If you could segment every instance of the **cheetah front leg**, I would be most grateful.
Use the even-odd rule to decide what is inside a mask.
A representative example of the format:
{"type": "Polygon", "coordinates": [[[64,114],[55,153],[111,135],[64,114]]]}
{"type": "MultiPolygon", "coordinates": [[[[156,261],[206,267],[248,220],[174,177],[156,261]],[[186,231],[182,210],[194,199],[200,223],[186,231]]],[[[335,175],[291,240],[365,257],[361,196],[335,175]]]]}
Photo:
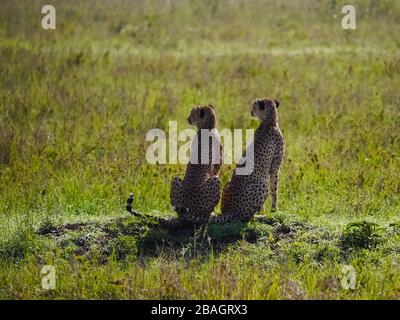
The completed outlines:
{"type": "Polygon", "coordinates": [[[209,213],[210,214],[212,212],[217,205],[220,199],[220,190],[221,182],[218,176],[214,176],[209,179],[208,179],[203,187],[203,191],[206,197],[206,209],[209,213]]]}
{"type": "Polygon", "coordinates": [[[282,160],[281,156],[279,157],[275,157],[271,165],[270,172],[270,182],[271,202],[271,210],[276,212],[277,208],[277,186],[278,182],[279,168],[282,160]]]}
{"type": "Polygon", "coordinates": [[[173,209],[178,212],[183,206],[183,186],[182,188],[183,183],[182,179],[178,178],[179,177],[174,177],[171,183],[170,196],[171,205],[175,208],[173,209]]]}
{"type": "Polygon", "coordinates": [[[197,223],[201,224],[205,224],[209,221],[210,215],[214,209],[217,205],[220,199],[220,188],[221,182],[218,176],[213,176],[207,180],[202,184],[201,188],[201,192],[202,204],[195,210],[197,211],[194,215],[192,212],[190,219],[197,223]]]}
{"type": "Polygon", "coordinates": [[[222,193],[221,202],[221,211],[222,215],[224,215],[228,212],[231,211],[231,202],[232,193],[231,184],[231,180],[229,180],[225,186],[222,193]]]}

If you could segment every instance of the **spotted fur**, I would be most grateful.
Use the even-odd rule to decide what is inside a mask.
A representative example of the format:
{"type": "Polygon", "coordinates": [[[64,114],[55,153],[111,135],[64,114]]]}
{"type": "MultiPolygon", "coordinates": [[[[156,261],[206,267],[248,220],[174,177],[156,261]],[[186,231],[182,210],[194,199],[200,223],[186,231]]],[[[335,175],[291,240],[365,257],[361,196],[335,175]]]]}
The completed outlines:
{"type": "Polygon", "coordinates": [[[170,196],[171,203],[178,215],[178,220],[168,220],[168,225],[176,224],[178,226],[186,223],[197,224],[203,224],[207,223],[211,213],[220,200],[220,181],[218,174],[221,163],[221,147],[219,134],[215,127],[216,125],[216,114],[212,105],[193,107],[188,118],[189,124],[196,126],[198,130],[194,138],[198,144],[192,144],[190,160],[187,166],[185,175],[183,179],[174,177],[171,183],[170,196]],[[201,129],[211,130],[215,140],[213,145],[211,136],[207,144],[202,141],[201,129]],[[208,156],[208,161],[201,163],[201,156],[204,152],[205,147],[209,147],[208,156]],[[196,155],[193,149],[197,147],[197,164],[195,160],[196,155]],[[218,152],[220,154],[215,157],[218,152]]]}
{"type": "MultiPolygon", "coordinates": [[[[231,179],[224,188],[221,201],[221,215],[212,215],[211,220],[217,222],[226,222],[234,220],[241,220],[246,221],[252,218],[256,212],[261,211],[267,198],[269,187],[272,198],[272,210],[276,210],[277,204],[277,188],[279,168],[283,159],[284,149],[284,140],[278,125],[278,117],[277,110],[280,104],[279,100],[263,99],[258,99],[253,102],[252,107],[251,115],[260,119],[261,123],[255,132],[253,144],[254,148],[254,169],[252,173],[248,175],[238,175],[235,170],[231,179]]],[[[240,160],[237,167],[243,165],[240,160]]]]}

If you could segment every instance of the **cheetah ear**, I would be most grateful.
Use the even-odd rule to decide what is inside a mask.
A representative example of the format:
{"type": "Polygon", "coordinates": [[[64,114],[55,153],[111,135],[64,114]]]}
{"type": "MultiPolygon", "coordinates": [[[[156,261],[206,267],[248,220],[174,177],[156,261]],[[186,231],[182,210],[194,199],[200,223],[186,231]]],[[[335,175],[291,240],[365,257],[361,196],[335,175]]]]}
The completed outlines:
{"type": "Polygon", "coordinates": [[[280,105],[280,101],[277,99],[274,100],[276,107],[277,108],[279,108],[280,105]]]}
{"type": "Polygon", "coordinates": [[[215,109],[215,106],[213,104],[209,104],[207,105],[213,109],[215,109]]]}

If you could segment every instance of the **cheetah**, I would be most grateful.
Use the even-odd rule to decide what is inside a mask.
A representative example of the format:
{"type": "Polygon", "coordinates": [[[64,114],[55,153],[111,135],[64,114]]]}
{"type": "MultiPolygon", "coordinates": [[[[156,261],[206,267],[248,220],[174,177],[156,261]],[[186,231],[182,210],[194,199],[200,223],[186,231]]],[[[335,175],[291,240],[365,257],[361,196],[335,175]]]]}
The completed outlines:
{"type": "MultiPolygon", "coordinates": [[[[248,221],[253,217],[255,213],[261,210],[266,200],[268,192],[268,184],[270,189],[272,200],[272,210],[275,211],[277,207],[277,188],[279,168],[283,159],[284,149],[284,140],[278,125],[278,117],[277,110],[280,105],[280,100],[264,99],[256,99],[252,104],[251,115],[261,120],[261,123],[255,132],[254,140],[249,146],[238,163],[230,181],[225,186],[222,194],[221,203],[221,215],[212,215],[209,221],[220,222],[228,222],[234,220],[248,221]],[[239,175],[237,171],[244,163],[246,152],[250,153],[249,148],[253,148],[254,152],[254,164],[253,170],[250,174],[244,175],[239,175]]],[[[253,159],[249,159],[245,161],[251,161],[253,159]]]]}
{"type": "Polygon", "coordinates": [[[220,187],[221,183],[218,174],[221,164],[221,159],[222,149],[219,134],[216,128],[216,116],[213,105],[197,106],[192,109],[188,118],[188,123],[196,127],[197,131],[192,143],[190,153],[190,157],[183,180],[175,176],[171,183],[170,196],[171,204],[178,215],[178,220],[169,220],[169,226],[175,222],[177,226],[183,224],[198,224],[203,225],[207,223],[212,212],[220,200],[220,187]]]}

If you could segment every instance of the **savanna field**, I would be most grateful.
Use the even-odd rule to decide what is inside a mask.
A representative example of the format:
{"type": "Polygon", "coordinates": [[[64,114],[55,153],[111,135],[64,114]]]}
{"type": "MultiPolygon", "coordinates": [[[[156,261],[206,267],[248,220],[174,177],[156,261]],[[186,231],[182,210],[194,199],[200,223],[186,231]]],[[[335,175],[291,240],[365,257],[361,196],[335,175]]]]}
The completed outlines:
{"type": "MultiPolygon", "coordinates": [[[[42,30],[41,25],[43,1],[0,0],[0,299],[396,299],[400,296],[400,1],[353,0],[357,15],[357,30],[344,30],[341,26],[343,1],[225,1],[207,0],[97,1],[53,0],[57,16],[57,30],[42,30]],[[178,129],[189,128],[186,119],[192,105],[215,103],[219,129],[256,128],[259,122],[250,116],[250,103],[257,97],[280,98],[279,121],[286,145],[278,188],[278,211],[271,213],[269,197],[262,213],[265,221],[235,222],[223,225],[209,224],[207,229],[166,230],[158,226],[152,216],[175,216],[169,201],[170,180],[176,175],[183,176],[186,165],[151,165],[146,160],[146,132],[154,127],[168,131],[168,120],[178,121],[178,129]],[[43,265],[55,266],[56,290],[46,290],[41,286],[43,265]],[[133,209],[150,215],[141,220],[125,212],[125,201],[130,192],[135,194],[133,209]],[[347,274],[343,266],[351,266],[355,272],[355,285],[350,288],[345,286],[347,274]]],[[[229,180],[234,165],[222,165],[220,175],[223,185],[229,180]]]]}

